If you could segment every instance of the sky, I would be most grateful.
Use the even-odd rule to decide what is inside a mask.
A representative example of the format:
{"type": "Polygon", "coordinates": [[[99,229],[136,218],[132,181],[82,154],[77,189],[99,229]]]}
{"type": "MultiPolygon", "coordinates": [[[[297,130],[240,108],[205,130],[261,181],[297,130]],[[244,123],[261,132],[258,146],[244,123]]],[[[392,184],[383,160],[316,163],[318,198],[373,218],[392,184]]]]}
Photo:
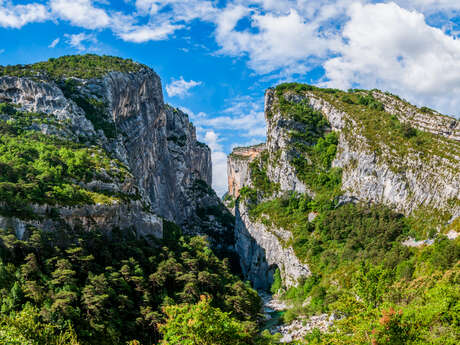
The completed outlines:
{"type": "Polygon", "coordinates": [[[198,139],[208,144],[212,150],[213,168],[213,187],[220,196],[227,190],[226,157],[233,147],[256,144],[265,141],[264,92],[268,88],[282,82],[293,81],[343,89],[354,88],[376,88],[394,93],[419,106],[427,106],[458,118],[460,111],[460,0],[399,0],[389,1],[343,0],[74,0],[24,1],[0,0],[0,65],[31,63],[69,54],[97,53],[131,58],[152,67],[161,77],[166,102],[187,112],[197,129],[198,139]]]}

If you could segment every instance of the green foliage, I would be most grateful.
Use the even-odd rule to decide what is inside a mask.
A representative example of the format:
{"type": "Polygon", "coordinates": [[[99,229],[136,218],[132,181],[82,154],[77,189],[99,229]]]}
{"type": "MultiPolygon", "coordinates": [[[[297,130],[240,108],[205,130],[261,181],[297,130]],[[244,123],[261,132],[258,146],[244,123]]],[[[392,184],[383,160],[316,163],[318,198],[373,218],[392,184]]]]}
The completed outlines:
{"type": "Polygon", "coordinates": [[[273,294],[275,294],[281,289],[282,285],[282,281],[281,274],[279,269],[278,267],[275,271],[272,284],[270,290],[273,294]]]}
{"type": "Polygon", "coordinates": [[[55,345],[78,345],[77,337],[73,329],[69,327],[60,330],[55,326],[50,323],[43,323],[40,319],[39,311],[28,303],[20,312],[14,313],[10,316],[0,315],[0,344],[17,345],[40,345],[44,344],[55,345]]]}
{"type": "Polygon", "coordinates": [[[115,124],[107,117],[106,112],[106,107],[104,103],[93,98],[86,98],[79,96],[70,96],[76,103],[79,106],[85,111],[85,115],[88,120],[90,120],[93,125],[95,130],[102,130],[107,138],[116,138],[117,130],[115,124]]]}
{"type": "Polygon", "coordinates": [[[303,93],[306,91],[310,91],[321,90],[328,93],[333,94],[334,94],[341,91],[337,89],[327,88],[319,88],[312,85],[305,84],[292,82],[290,83],[284,83],[277,85],[275,89],[277,93],[283,93],[286,91],[292,91],[298,93],[303,93]]]}
{"type": "Polygon", "coordinates": [[[223,196],[223,201],[226,206],[230,209],[234,208],[235,206],[236,201],[234,197],[231,194],[227,193],[223,196]]]}
{"type": "Polygon", "coordinates": [[[122,344],[136,338],[145,345],[156,343],[160,340],[157,324],[162,323],[165,316],[161,308],[171,305],[185,303],[192,304],[198,302],[201,295],[212,296],[212,308],[218,308],[232,319],[247,323],[253,328],[258,320],[261,303],[257,293],[231,273],[227,260],[218,260],[202,237],[184,238],[177,226],[166,222],[164,242],[153,244],[113,229],[110,239],[98,232],[67,232],[47,233],[29,228],[27,240],[18,241],[12,231],[1,231],[0,242],[0,308],[2,317],[21,311],[30,303],[37,311],[37,322],[53,325],[54,334],[66,333],[71,324],[82,343],[95,345],[122,344]]]}
{"type": "Polygon", "coordinates": [[[101,56],[93,54],[86,54],[84,55],[74,55],[64,56],[57,58],[51,58],[47,61],[28,65],[16,65],[0,66],[0,76],[6,76],[33,77],[46,75],[52,78],[57,79],[72,77],[87,79],[101,77],[112,71],[129,72],[136,72],[146,67],[129,59],[124,59],[117,57],[109,56],[105,55],[101,56]]]}
{"type": "Polygon", "coordinates": [[[0,199],[6,203],[4,212],[22,217],[30,216],[27,207],[30,203],[68,206],[97,203],[111,203],[124,195],[111,195],[104,191],[93,191],[87,190],[77,184],[76,181],[87,182],[96,179],[108,182],[116,180],[122,181],[128,173],[125,167],[107,155],[105,151],[76,144],[68,140],[61,139],[57,137],[44,135],[38,132],[26,130],[15,122],[11,124],[0,121],[0,199]]]}
{"type": "Polygon", "coordinates": [[[425,106],[424,106],[420,108],[420,111],[423,113],[433,113],[433,110],[425,106]]]}
{"type": "Polygon", "coordinates": [[[298,177],[315,192],[322,195],[317,196],[317,200],[328,199],[337,196],[340,192],[342,171],[338,168],[331,168],[331,164],[336,155],[338,140],[337,136],[335,132],[331,132],[324,136],[318,139],[315,145],[302,147],[304,154],[293,159],[292,162],[296,170],[298,177]]]}
{"type": "Polygon", "coordinates": [[[392,280],[392,273],[391,271],[380,266],[375,266],[362,262],[360,268],[355,275],[355,290],[357,293],[370,308],[374,308],[381,304],[389,284],[392,280]]]}
{"type": "MultiPolygon", "coordinates": [[[[368,93],[368,94],[364,96],[361,94],[358,95],[358,104],[366,106],[371,109],[374,110],[380,111],[384,111],[384,105],[373,97],[372,94],[368,93]]],[[[346,103],[353,104],[354,104],[353,100],[351,103],[349,102],[346,103]]],[[[343,97],[342,100],[343,102],[343,97]]]]}
{"type": "Polygon", "coordinates": [[[251,180],[254,188],[262,197],[269,197],[279,189],[279,185],[271,182],[267,176],[268,156],[268,151],[263,151],[259,156],[250,163],[249,162],[249,167],[251,176],[251,180]]]}
{"type": "Polygon", "coordinates": [[[373,331],[374,337],[372,340],[372,345],[381,345],[388,344],[401,345],[405,345],[413,338],[410,333],[411,329],[409,325],[404,323],[402,319],[402,310],[396,312],[392,307],[387,310],[383,310],[381,319],[379,321],[379,328],[373,331]]]}
{"type": "Polygon", "coordinates": [[[267,344],[271,343],[269,339],[259,336],[256,329],[250,324],[243,323],[217,308],[211,307],[211,299],[202,296],[201,301],[196,304],[188,304],[168,306],[164,309],[167,316],[166,323],[159,327],[163,335],[162,345],[213,345],[217,344],[222,345],[236,345],[267,344]]]}
{"type": "Polygon", "coordinates": [[[369,344],[372,330],[374,344],[427,344],[456,344],[459,340],[460,323],[457,316],[460,304],[460,270],[458,264],[460,257],[460,239],[452,241],[441,235],[433,245],[421,248],[402,247],[401,242],[412,231],[406,218],[382,206],[345,204],[339,207],[319,211],[314,221],[309,224],[307,215],[315,205],[314,201],[302,195],[294,195],[287,198],[261,203],[254,209],[254,216],[267,225],[274,225],[291,231],[293,235],[292,246],[297,256],[308,263],[314,275],[287,290],[283,297],[293,306],[282,316],[288,322],[300,316],[328,312],[337,313],[345,318],[336,322],[336,331],[313,338],[313,344],[369,344]],[[402,310],[383,323],[378,317],[390,307],[402,310]]]}
{"type": "Polygon", "coordinates": [[[323,136],[325,130],[329,124],[321,112],[315,110],[304,101],[298,102],[290,102],[285,99],[284,95],[280,95],[278,98],[280,110],[283,116],[298,122],[302,127],[302,129],[296,129],[291,131],[291,135],[295,141],[305,144],[310,144],[315,142],[319,138],[323,136]]]}
{"type": "Polygon", "coordinates": [[[0,114],[15,115],[17,111],[16,110],[14,106],[9,103],[0,103],[0,114]]]}
{"type": "Polygon", "coordinates": [[[354,104],[353,98],[352,100],[348,95],[343,95],[341,99],[342,102],[350,104],[354,104]]]}

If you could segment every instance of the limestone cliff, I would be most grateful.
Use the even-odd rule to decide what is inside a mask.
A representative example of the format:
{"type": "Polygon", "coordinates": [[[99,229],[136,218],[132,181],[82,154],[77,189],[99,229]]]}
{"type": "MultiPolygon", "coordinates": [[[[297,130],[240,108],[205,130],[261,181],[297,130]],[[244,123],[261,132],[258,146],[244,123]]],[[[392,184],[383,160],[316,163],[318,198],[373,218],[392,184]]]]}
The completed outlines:
{"type": "Polygon", "coordinates": [[[239,192],[242,187],[249,185],[250,181],[250,173],[248,163],[253,161],[266,148],[265,144],[260,144],[255,146],[235,148],[229,157],[227,166],[228,186],[228,191],[231,196],[235,198],[239,197],[239,192]]]}
{"type": "MultiPolygon", "coordinates": [[[[194,234],[203,232],[202,228],[215,237],[231,231],[231,224],[224,223],[229,215],[211,188],[201,188],[204,193],[197,195],[198,186],[211,184],[212,171],[210,149],[205,145],[197,141],[195,129],[185,113],[164,103],[160,78],[154,71],[143,65],[133,63],[134,69],[125,71],[108,70],[103,73],[96,73],[92,79],[66,75],[57,77],[40,72],[32,75],[0,77],[0,101],[13,105],[22,111],[43,114],[50,121],[39,121],[29,128],[47,135],[55,135],[86,146],[98,147],[109,155],[115,164],[120,164],[126,168],[129,178],[123,180],[91,181],[93,189],[107,188],[114,194],[121,190],[136,197],[112,204],[80,206],[71,209],[60,208],[61,219],[73,226],[77,223],[87,228],[94,226],[105,228],[117,227],[134,227],[141,234],[149,233],[161,238],[161,216],[182,226],[184,230],[194,234]],[[220,209],[225,214],[210,219],[196,216],[199,207],[220,209]],[[147,231],[149,225],[157,230],[147,231]],[[215,229],[216,233],[208,229],[215,229]]],[[[37,213],[42,212],[46,205],[37,205],[37,213]]],[[[219,245],[226,247],[232,244],[233,239],[219,245]]],[[[50,225],[34,223],[43,227],[50,225]]],[[[3,120],[8,120],[5,114],[3,120]]]]}
{"type": "MultiPolygon", "coordinates": [[[[265,115],[267,123],[267,142],[256,151],[252,148],[240,148],[228,156],[229,193],[234,199],[239,198],[241,187],[249,187],[253,191],[236,203],[236,247],[239,251],[244,272],[256,285],[262,286],[261,279],[271,282],[274,266],[280,267],[286,286],[295,284],[297,279],[309,275],[308,266],[297,261],[289,245],[289,230],[282,236],[283,231],[264,221],[264,217],[255,219],[248,216],[248,198],[257,203],[294,192],[305,193],[311,197],[333,197],[337,205],[360,201],[386,205],[408,216],[419,217],[440,231],[458,226],[460,213],[460,122],[453,118],[442,115],[428,108],[418,108],[393,95],[377,91],[354,90],[348,93],[339,90],[318,88],[296,84],[286,84],[274,89],[268,89],[265,95],[265,115]],[[321,156],[315,153],[315,146],[318,141],[329,151],[321,156]],[[267,182],[276,187],[267,192],[267,182]],[[265,175],[266,182],[261,183],[261,173],[265,175]],[[240,153],[251,152],[249,159],[240,153]],[[290,267],[286,267],[286,262],[295,263],[290,267]],[[259,159],[258,165],[249,164],[259,159]]],[[[308,218],[313,221],[316,216],[313,212],[308,218]]]]}
{"type": "Polygon", "coordinates": [[[260,222],[256,222],[252,221],[249,215],[247,206],[243,203],[239,204],[237,201],[236,212],[236,221],[235,225],[236,243],[235,248],[240,257],[240,264],[245,278],[252,282],[254,288],[268,290],[272,284],[275,271],[279,269],[284,286],[288,287],[297,285],[299,279],[307,277],[311,274],[308,265],[302,263],[296,256],[292,248],[284,244],[291,239],[291,233],[285,229],[279,228],[269,227],[260,222]]]}

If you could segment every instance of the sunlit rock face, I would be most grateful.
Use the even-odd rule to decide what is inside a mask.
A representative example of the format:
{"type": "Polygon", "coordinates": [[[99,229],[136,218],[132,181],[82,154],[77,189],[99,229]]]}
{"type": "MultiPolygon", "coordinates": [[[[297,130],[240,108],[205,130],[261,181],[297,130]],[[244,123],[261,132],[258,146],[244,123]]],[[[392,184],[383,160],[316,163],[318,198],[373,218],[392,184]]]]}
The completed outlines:
{"type": "Polygon", "coordinates": [[[283,244],[291,238],[291,233],[283,229],[275,228],[271,228],[259,222],[255,222],[250,219],[246,205],[242,204],[238,204],[236,210],[236,222],[235,226],[236,244],[236,250],[240,257],[240,264],[246,279],[250,280],[256,289],[269,290],[273,282],[273,277],[277,268],[279,269],[284,286],[286,287],[297,286],[299,279],[308,277],[311,273],[308,265],[303,263],[296,257],[292,248],[283,244]]]}
{"type": "MultiPolygon", "coordinates": [[[[300,178],[291,160],[300,154],[293,144],[292,131],[305,131],[303,125],[282,112],[280,105],[280,97],[291,103],[302,103],[321,113],[328,122],[325,132],[333,131],[337,133],[338,139],[337,152],[331,167],[341,168],[342,173],[340,204],[348,202],[369,202],[386,205],[408,216],[429,210],[433,210],[443,216],[450,225],[460,216],[460,121],[431,110],[413,106],[395,96],[378,91],[370,92],[374,99],[382,103],[382,108],[379,116],[386,116],[401,126],[405,126],[413,133],[414,129],[434,134],[430,138],[436,142],[432,151],[424,152],[414,138],[404,138],[407,149],[402,149],[385,137],[385,127],[376,136],[368,129],[377,127],[369,124],[357,111],[364,111],[362,106],[342,106],[340,97],[313,89],[300,92],[288,90],[280,95],[275,89],[268,89],[265,95],[265,116],[267,123],[267,142],[256,147],[239,148],[231,153],[228,158],[229,195],[237,199],[243,186],[254,188],[250,164],[264,152],[267,158],[266,174],[271,183],[277,184],[279,188],[269,199],[291,192],[306,193],[315,198],[315,194],[300,178]]],[[[300,279],[310,274],[308,267],[297,259],[292,249],[288,245],[290,234],[289,229],[277,229],[262,222],[249,218],[247,202],[237,201],[235,207],[236,224],[235,228],[236,244],[244,274],[256,287],[265,288],[270,286],[275,268],[279,268],[285,285],[292,286],[300,279]]],[[[316,217],[313,213],[311,221],[316,217]]]]}
{"type": "MultiPolygon", "coordinates": [[[[113,192],[124,190],[136,195],[135,199],[109,205],[91,205],[59,210],[62,217],[70,227],[98,228],[107,229],[113,227],[128,228],[133,227],[141,235],[152,235],[162,237],[162,218],[177,223],[187,233],[208,235],[215,245],[227,249],[233,247],[233,218],[210,187],[212,180],[212,170],[210,147],[197,141],[195,128],[185,113],[164,103],[160,77],[152,70],[146,67],[134,72],[109,72],[103,77],[91,79],[68,78],[55,80],[44,76],[36,77],[0,77],[0,102],[10,102],[25,111],[48,114],[60,122],[60,127],[42,124],[33,129],[48,135],[56,135],[75,142],[99,147],[128,168],[130,176],[122,181],[91,181],[93,188],[106,188],[113,192]],[[214,214],[209,214],[208,209],[214,210],[214,214]]],[[[48,222],[37,226],[53,228],[52,224],[48,222]]]]}
{"type": "Polygon", "coordinates": [[[258,145],[249,147],[243,147],[235,148],[229,156],[227,160],[228,191],[229,195],[235,198],[239,197],[239,192],[242,187],[249,185],[250,177],[250,173],[248,163],[249,163],[259,156],[262,151],[265,150],[266,146],[264,143],[258,145]]]}

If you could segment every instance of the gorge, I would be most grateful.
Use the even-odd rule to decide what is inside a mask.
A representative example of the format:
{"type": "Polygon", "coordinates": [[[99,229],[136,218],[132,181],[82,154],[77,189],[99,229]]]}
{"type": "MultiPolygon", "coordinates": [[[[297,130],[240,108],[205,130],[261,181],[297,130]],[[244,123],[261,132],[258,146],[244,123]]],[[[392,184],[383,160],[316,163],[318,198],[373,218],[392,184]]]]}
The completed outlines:
{"type": "Polygon", "coordinates": [[[455,344],[459,340],[460,270],[460,121],[425,107],[419,108],[394,95],[377,90],[336,90],[295,83],[281,84],[265,92],[266,143],[234,149],[228,157],[228,192],[221,201],[212,188],[212,167],[210,147],[197,141],[195,128],[185,112],[164,103],[160,78],[150,67],[128,60],[107,56],[85,55],[64,57],[30,65],[0,67],[0,281],[1,311],[0,342],[15,338],[12,344],[41,343],[61,334],[73,340],[64,344],[158,344],[181,344],[201,317],[209,317],[203,344],[277,344],[280,336],[258,331],[263,322],[262,302],[254,289],[273,293],[283,306],[283,342],[313,344],[455,344]],[[51,327],[33,339],[26,339],[20,322],[21,315],[38,322],[36,329],[51,327]],[[217,329],[220,319],[228,328],[221,341],[208,332],[217,329]]]}

